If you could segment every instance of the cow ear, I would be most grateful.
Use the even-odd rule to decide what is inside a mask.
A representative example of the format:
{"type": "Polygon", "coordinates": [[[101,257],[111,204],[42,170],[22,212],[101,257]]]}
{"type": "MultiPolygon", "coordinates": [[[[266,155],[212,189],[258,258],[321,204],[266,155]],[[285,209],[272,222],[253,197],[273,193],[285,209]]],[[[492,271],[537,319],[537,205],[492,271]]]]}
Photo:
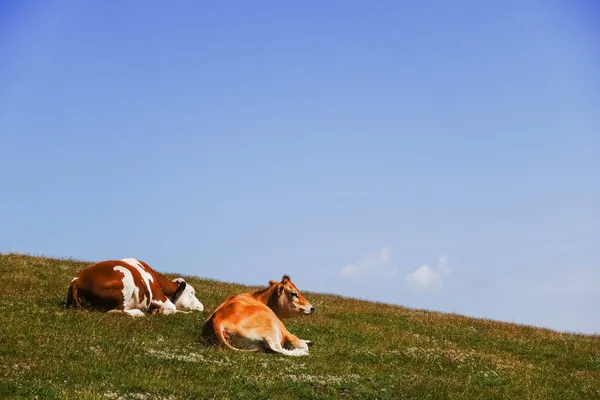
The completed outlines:
{"type": "Polygon", "coordinates": [[[184,291],[187,285],[187,284],[182,278],[178,283],[178,287],[173,298],[173,303],[175,303],[182,294],[184,291]]]}
{"type": "Polygon", "coordinates": [[[279,282],[275,280],[270,280],[269,282],[269,286],[271,286],[275,284],[278,284],[279,282]]]}
{"type": "Polygon", "coordinates": [[[282,279],[281,283],[284,284],[288,283],[290,281],[290,277],[288,275],[284,275],[282,279]]]}

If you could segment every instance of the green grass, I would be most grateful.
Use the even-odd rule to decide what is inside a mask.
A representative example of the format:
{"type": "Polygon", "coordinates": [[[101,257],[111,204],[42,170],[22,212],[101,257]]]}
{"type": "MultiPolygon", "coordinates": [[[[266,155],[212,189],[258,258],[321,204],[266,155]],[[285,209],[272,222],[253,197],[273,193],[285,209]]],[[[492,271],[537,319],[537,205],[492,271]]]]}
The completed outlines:
{"type": "Polygon", "coordinates": [[[316,308],[315,315],[285,321],[286,326],[297,336],[315,341],[309,357],[287,357],[274,354],[242,353],[203,345],[198,341],[201,324],[217,305],[229,295],[255,289],[245,286],[189,277],[206,309],[203,313],[150,316],[136,319],[123,315],[65,310],[62,305],[71,279],[87,262],[7,254],[0,257],[0,398],[79,399],[211,399],[459,399],[600,399],[600,336],[573,335],[526,326],[413,309],[329,295],[303,292],[316,308]]]}

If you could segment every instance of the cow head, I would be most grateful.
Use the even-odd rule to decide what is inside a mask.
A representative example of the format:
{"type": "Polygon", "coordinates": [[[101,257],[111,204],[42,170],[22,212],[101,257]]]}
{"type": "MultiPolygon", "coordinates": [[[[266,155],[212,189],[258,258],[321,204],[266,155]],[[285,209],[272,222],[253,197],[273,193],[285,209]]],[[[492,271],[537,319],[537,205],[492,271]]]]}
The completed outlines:
{"type": "Polygon", "coordinates": [[[309,315],[314,312],[314,308],[300,292],[288,275],[284,275],[281,281],[279,282],[273,280],[269,282],[270,286],[274,286],[275,288],[271,303],[276,313],[282,318],[287,318],[302,315],[309,315]]]}
{"type": "Polygon", "coordinates": [[[187,311],[203,311],[204,309],[203,305],[196,297],[194,288],[183,279],[181,278],[177,278],[172,281],[178,285],[177,290],[172,300],[178,310],[187,311]]]}

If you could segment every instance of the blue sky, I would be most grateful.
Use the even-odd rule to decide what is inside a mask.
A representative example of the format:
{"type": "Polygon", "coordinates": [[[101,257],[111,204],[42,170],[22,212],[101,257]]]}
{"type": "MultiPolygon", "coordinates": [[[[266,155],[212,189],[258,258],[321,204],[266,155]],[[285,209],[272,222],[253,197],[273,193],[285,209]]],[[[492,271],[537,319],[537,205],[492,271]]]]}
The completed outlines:
{"type": "Polygon", "coordinates": [[[429,1],[416,4],[395,1],[261,2],[226,1],[213,4],[200,2],[40,1],[2,2],[0,14],[0,160],[2,188],[0,199],[0,251],[14,251],[91,260],[137,257],[159,269],[251,284],[263,284],[288,272],[299,288],[580,332],[600,332],[600,266],[599,262],[600,222],[600,5],[592,1],[429,1]]]}

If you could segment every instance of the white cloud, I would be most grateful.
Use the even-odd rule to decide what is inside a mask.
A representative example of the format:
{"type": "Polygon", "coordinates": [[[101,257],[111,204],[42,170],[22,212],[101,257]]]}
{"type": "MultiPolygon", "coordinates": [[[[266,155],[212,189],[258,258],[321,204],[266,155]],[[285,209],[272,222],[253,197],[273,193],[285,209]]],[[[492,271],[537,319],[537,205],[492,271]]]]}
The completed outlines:
{"type": "Polygon", "coordinates": [[[434,269],[427,265],[422,265],[406,277],[406,282],[411,289],[416,292],[420,292],[429,291],[433,292],[438,291],[443,287],[444,279],[451,271],[449,265],[448,256],[445,255],[439,258],[437,268],[434,269]]]}
{"type": "Polygon", "coordinates": [[[447,255],[444,255],[439,258],[438,262],[438,266],[439,272],[445,275],[446,275],[450,273],[449,260],[447,255]]]}
{"type": "Polygon", "coordinates": [[[357,281],[360,281],[366,278],[381,277],[389,278],[397,274],[398,269],[389,265],[390,259],[390,249],[388,245],[380,250],[366,256],[354,263],[347,265],[340,270],[339,274],[342,278],[353,279],[357,281]]]}

